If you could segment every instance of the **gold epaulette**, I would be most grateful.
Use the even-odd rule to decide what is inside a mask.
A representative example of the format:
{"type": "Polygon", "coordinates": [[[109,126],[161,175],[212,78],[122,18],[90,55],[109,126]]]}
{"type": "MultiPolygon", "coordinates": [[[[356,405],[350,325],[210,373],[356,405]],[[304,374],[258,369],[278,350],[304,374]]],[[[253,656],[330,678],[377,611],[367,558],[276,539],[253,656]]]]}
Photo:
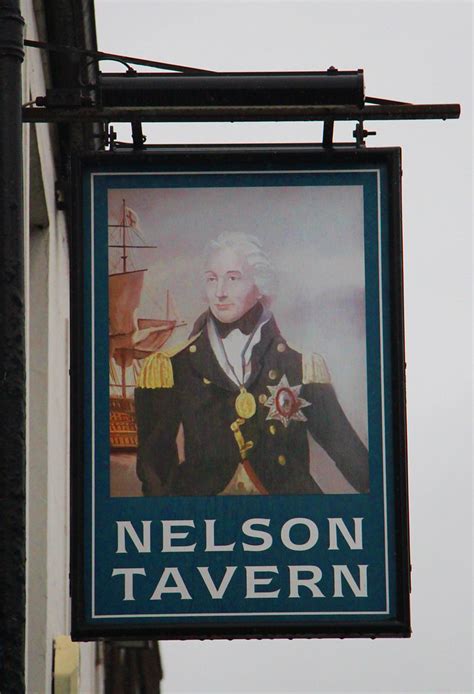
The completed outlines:
{"type": "Polygon", "coordinates": [[[177,345],[169,350],[155,353],[146,358],[137,379],[136,388],[143,388],[152,389],[163,388],[172,388],[174,385],[174,377],[171,359],[173,357],[185,349],[197,339],[201,333],[198,333],[190,339],[177,345]]]}
{"type": "Polygon", "coordinates": [[[331,378],[327,367],[325,361],[322,356],[316,353],[312,353],[308,354],[303,354],[303,358],[302,362],[303,372],[302,380],[303,384],[318,383],[331,383],[331,378]]]}

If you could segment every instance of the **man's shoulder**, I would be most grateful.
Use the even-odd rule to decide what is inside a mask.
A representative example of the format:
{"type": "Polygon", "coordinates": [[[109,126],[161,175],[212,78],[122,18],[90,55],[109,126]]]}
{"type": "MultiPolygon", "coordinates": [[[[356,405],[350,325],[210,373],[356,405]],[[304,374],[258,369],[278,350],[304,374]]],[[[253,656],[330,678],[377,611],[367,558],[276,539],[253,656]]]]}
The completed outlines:
{"type": "Polygon", "coordinates": [[[309,351],[301,351],[296,347],[292,345],[280,337],[280,342],[277,341],[277,348],[287,355],[287,359],[293,363],[297,362],[301,366],[302,380],[302,384],[327,384],[331,383],[331,376],[324,357],[320,353],[309,351]]]}
{"type": "Polygon", "coordinates": [[[193,348],[194,344],[201,335],[201,331],[190,338],[168,349],[153,353],[145,359],[137,380],[137,388],[153,389],[160,388],[172,388],[175,384],[175,370],[179,367],[180,363],[193,348]]]}

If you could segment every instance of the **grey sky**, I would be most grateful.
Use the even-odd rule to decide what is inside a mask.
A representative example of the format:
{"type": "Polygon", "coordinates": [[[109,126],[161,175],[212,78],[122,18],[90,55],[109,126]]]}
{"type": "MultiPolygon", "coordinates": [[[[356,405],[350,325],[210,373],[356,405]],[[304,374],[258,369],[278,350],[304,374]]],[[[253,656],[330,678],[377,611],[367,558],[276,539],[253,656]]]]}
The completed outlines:
{"type": "MultiPolygon", "coordinates": [[[[407,390],[413,583],[412,604],[414,636],[408,640],[312,640],[244,642],[167,642],[162,644],[165,671],[164,694],[191,692],[211,694],[326,692],[472,692],[472,584],[471,315],[472,55],[472,2],[299,2],[255,1],[181,2],[96,0],[99,46],[102,50],[218,70],[321,70],[333,65],[341,69],[365,68],[366,94],[420,103],[462,102],[463,115],[460,121],[381,122],[366,124],[378,133],[367,144],[403,147],[403,187],[407,390]]],[[[320,124],[164,124],[145,128],[150,142],[320,141],[320,124]]],[[[336,125],[336,140],[351,140],[352,124],[336,125]]],[[[129,140],[128,127],[119,128],[119,137],[129,140]]],[[[119,70],[115,64],[104,63],[102,69],[119,70]]]]}

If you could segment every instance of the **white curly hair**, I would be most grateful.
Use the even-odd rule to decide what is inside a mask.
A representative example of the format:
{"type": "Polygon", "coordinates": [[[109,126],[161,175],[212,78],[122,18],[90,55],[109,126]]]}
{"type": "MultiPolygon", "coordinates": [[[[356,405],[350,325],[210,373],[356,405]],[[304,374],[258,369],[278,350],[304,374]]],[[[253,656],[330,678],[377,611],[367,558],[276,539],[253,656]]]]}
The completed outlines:
{"type": "Polygon", "coordinates": [[[268,307],[277,294],[278,286],[278,282],[275,269],[269,257],[263,249],[262,244],[258,238],[252,235],[242,232],[223,232],[217,238],[210,241],[206,246],[203,258],[203,267],[204,269],[209,258],[214,252],[227,248],[231,248],[243,254],[247,262],[252,269],[255,283],[261,295],[261,303],[268,307]]]}

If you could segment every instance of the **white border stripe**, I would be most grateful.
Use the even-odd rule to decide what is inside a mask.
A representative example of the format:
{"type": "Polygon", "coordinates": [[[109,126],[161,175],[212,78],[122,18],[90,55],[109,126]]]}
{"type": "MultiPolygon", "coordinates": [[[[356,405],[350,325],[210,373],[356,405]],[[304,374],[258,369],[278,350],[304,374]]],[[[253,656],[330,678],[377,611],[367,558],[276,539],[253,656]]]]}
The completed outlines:
{"type": "Polygon", "coordinates": [[[386,611],[390,611],[389,575],[388,566],[388,542],[387,531],[388,527],[387,504],[386,465],[386,454],[385,439],[386,419],[385,408],[384,387],[385,381],[383,331],[384,333],[383,296],[382,269],[382,245],[381,232],[382,228],[381,213],[381,196],[380,171],[377,172],[378,236],[378,253],[379,275],[379,304],[380,358],[381,380],[381,414],[382,436],[383,443],[382,448],[382,458],[383,462],[382,469],[384,504],[383,503],[384,515],[385,564],[386,594],[386,611]]]}
{"type": "Polygon", "coordinates": [[[383,318],[381,208],[380,169],[338,169],[305,170],[239,171],[182,171],[138,172],[132,171],[91,173],[91,338],[92,392],[91,396],[92,470],[92,533],[91,582],[92,594],[91,598],[92,618],[108,619],[153,618],[228,617],[267,616],[311,616],[382,615],[389,614],[390,608],[388,552],[388,525],[386,471],[384,380],[383,318]],[[382,448],[382,469],[385,565],[386,611],[337,612],[259,612],[231,613],[217,612],[213,613],[137,614],[101,615],[95,612],[95,515],[96,511],[95,498],[95,327],[95,295],[94,250],[95,219],[94,212],[94,178],[104,176],[165,176],[237,174],[277,174],[280,173],[290,174],[301,173],[322,174],[341,173],[375,173],[377,182],[377,220],[379,305],[380,335],[380,369],[382,448]]]}
{"type": "Polygon", "coordinates": [[[139,617],[148,618],[166,617],[164,618],[194,617],[198,618],[205,617],[225,616],[240,617],[265,616],[312,616],[367,615],[384,615],[389,613],[385,611],[375,612],[368,611],[338,612],[324,612],[249,612],[227,613],[185,613],[145,614],[132,614],[102,615],[98,616],[102,619],[141,618],[139,617]]]}

